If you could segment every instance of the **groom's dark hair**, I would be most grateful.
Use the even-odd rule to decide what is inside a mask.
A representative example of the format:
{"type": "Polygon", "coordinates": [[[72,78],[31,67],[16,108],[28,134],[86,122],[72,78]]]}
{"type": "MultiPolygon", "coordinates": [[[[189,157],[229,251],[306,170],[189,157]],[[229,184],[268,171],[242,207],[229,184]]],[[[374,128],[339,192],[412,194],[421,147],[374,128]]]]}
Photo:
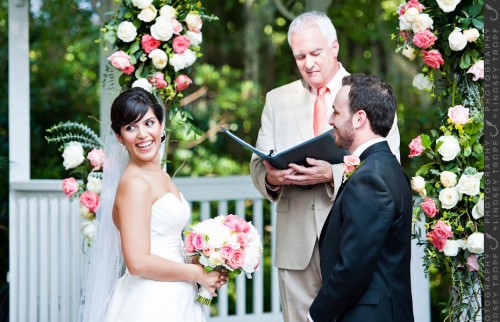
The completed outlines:
{"type": "Polygon", "coordinates": [[[360,110],[365,111],[372,130],[376,134],[386,138],[394,121],[396,109],[396,101],[391,86],[386,83],[378,77],[361,74],[353,74],[344,77],[341,84],[345,86],[350,86],[350,91],[348,96],[349,100],[349,109],[351,115],[360,110]]]}

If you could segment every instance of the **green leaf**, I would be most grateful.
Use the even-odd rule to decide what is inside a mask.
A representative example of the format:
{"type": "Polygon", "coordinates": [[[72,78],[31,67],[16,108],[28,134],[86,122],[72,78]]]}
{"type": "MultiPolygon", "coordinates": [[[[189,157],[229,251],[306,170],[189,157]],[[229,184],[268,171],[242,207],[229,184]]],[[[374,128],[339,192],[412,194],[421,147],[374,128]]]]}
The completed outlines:
{"type": "Polygon", "coordinates": [[[434,163],[429,163],[427,164],[422,166],[417,170],[416,175],[417,176],[424,175],[428,173],[430,169],[432,169],[434,165],[434,163]]]}
{"type": "Polygon", "coordinates": [[[425,134],[421,134],[421,142],[423,146],[427,149],[430,149],[431,147],[431,140],[429,136],[425,134]]]}
{"type": "Polygon", "coordinates": [[[139,42],[135,41],[137,42],[132,43],[132,45],[130,47],[129,51],[129,55],[133,55],[135,53],[140,49],[139,42]]]}
{"type": "Polygon", "coordinates": [[[472,7],[471,5],[467,11],[470,16],[474,17],[481,13],[483,6],[479,4],[473,4],[472,7]]]}
{"type": "Polygon", "coordinates": [[[468,146],[464,148],[464,156],[468,157],[469,156],[471,155],[472,150],[470,146],[468,146]]]}
{"type": "Polygon", "coordinates": [[[462,56],[460,60],[460,68],[465,69],[469,68],[472,64],[470,53],[467,50],[462,56]]]}
{"type": "Polygon", "coordinates": [[[472,25],[478,29],[484,29],[484,17],[477,17],[472,20],[472,25]]]}

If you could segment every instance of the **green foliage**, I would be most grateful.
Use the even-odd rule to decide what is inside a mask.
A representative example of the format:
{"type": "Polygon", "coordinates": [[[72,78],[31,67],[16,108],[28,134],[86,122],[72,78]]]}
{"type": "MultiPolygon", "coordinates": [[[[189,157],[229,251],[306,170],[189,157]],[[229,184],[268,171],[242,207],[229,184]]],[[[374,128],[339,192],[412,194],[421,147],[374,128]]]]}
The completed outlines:
{"type": "Polygon", "coordinates": [[[99,149],[103,146],[102,141],[98,135],[89,127],[83,124],[76,122],[66,121],[53,126],[46,130],[50,135],[44,137],[48,143],[54,143],[59,144],[59,150],[62,151],[65,144],[74,141],[78,142],[85,148],[95,148],[99,149]]]}

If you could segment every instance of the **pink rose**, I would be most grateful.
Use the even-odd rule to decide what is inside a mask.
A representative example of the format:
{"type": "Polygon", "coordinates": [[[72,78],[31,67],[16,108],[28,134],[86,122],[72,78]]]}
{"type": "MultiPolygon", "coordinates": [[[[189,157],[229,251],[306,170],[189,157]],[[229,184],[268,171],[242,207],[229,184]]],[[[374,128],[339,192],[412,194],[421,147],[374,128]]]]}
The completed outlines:
{"type": "Polygon", "coordinates": [[[425,6],[419,3],[418,0],[411,0],[406,4],[406,8],[408,9],[412,7],[416,8],[419,12],[422,12],[425,7],[425,6]]]}
{"type": "Polygon", "coordinates": [[[94,171],[99,170],[102,166],[104,162],[104,151],[101,149],[95,149],[95,148],[89,152],[87,156],[87,158],[90,162],[93,167],[92,171],[94,171]]]}
{"type": "Polygon", "coordinates": [[[235,250],[232,255],[232,257],[228,259],[228,264],[231,268],[235,269],[242,268],[244,264],[245,260],[245,256],[243,251],[241,250],[235,250]]]}
{"type": "Polygon", "coordinates": [[[210,256],[214,251],[214,249],[210,247],[204,247],[202,251],[203,253],[206,257],[210,257],[210,256]]]}
{"type": "Polygon", "coordinates": [[[418,156],[421,154],[425,151],[425,146],[424,148],[421,142],[421,137],[420,135],[413,139],[409,145],[410,151],[409,158],[416,157],[414,156],[418,156]]]}
{"type": "Polygon", "coordinates": [[[204,246],[204,241],[202,236],[198,234],[193,234],[192,240],[192,244],[195,249],[196,250],[198,251],[203,250],[204,246]]]}
{"type": "Polygon", "coordinates": [[[145,34],[141,39],[141,45],[145,53],[149,54],[149,53],[155,49],[156,49],[161,45],[161,41],[148,34],[145,34]]]}
{"type": "Polygon", "coordinates": [[[174,82],[176,86],[176,90],[179,91],[181,91],[189,87],[192,83],[192,81],[188,76],[181,74],[176,78],[174,82]]]}
{"type": "Polygon", "coordinates": [[[93,192],[89,191],[86,191],[81,194],[80,199],[80,204],[83,206],[87,207],[90,211],[95,213],[97,210],[99,203],[99,195],[93,192]]]}
{"type": "Polygon", "coordinates": [[[113,65],[112,66],[118,69],[123,73],[129,75],[134,72],[135,68],[131,63],[130,56],[125,53],[126,52],[121,51],[117,51],[107,58],[109,62],[113,65]]]}
{"type": "Polygon", "coordinates": [[[479,269],[479,265],[477,259],[477,255],[475,254],[470,254],[467,258],[467,266],[469,270],[469,272],[472,271],[478,271],[479,269]]]}
{"type": "Polygon", "coordinates": [[[344,173],[347,174],[348,174],[355,170],[356,167],[360,164],[360,160],[358,156],[354,155],[345,155],[343,159],[343,165],[344,173]]]}
{"type": "Polygon", "coordinates": [[[473,74],[473,81],[476,81],[480,79],[484,79],[484,60],[480,60],[471,66],[467,72],[473,74]]]}
{"type": "Polygon", "coordinates": [[[164,74],[160,72],[155,72],[152,77],[151,76],[148,80],[152,85],[158,89],[160,89],[165,88],[168,84],[166,80],[164,78],[164,74]]]}
{"type": "Polygon", "coordinates": [[[465,108],[461,105],[457,105],[449,108],[448,112],[448,116],[451,120],[451,122],[455,124],[459,124],[463,125],[466,124],[469,118],[469,108],[465,108]]]}
{"type": "Polygon", "coordinates": [[[434,216],[439,213],[439,212],[433,199],[429,197],[427,197],[420,205],[422,208],[425,214],[430,218],[436,217],[434,216]]]}
{"type": "Polygon", "coordinates": [[[219,252],[222,258],[224,259],[228,259],[232,257],[234,252],[231,246],[227,245],[224,245],[220,250],[219,252]]]}
{"type": "Polygon", "coordinates": [[[193,245],[193,233],[189,233],[186,237],[185,242],[185,248],[188,253],[193,253],[195,251],[195,247],[193,245]]]}
{"type": "Polygon", "coordinates": [[[432,46],[438,38],[430,31],[430,30],[426,29],[424,30],[416,33],[413,38],[413,43],[418,47],[424,49],[426,49],[432,46]]]}
{"type": "Polygon", "coordinates": [[[78,191],[79,185],[75,178],[71,177],[63,180],[62,187],[63,192],[69,197],[70,197],[75,193],[78,191]]]}
{"type": "Polygon", "coordinates": [[[444,61],[440,52],[439,51],[434,49],[434,50],[425,51],[425,50],[422,51],[423,55],[423,59],[426,65],[432,68],[436,69],[440,67],[440,65],[444,64],[444,61]]]}
{"type": "Polygon", "coordinates": [[[441,252],[444,248],[447,239],[452,237],[453,235],[452,231],[451,230],[451,226],[446,223],[442,221],[438,221],[434,226],[432,231],[427,234],[426,237],[430,239],[432,244],[441,252]]]}
{"type": "Polygon", "coordinates": [[[241,219],[237,222],[236,223],[236,232],[239,233],[245,233],[245,234],[249,232],[250,231],[250,227],[249,223],[242,219],[241,219]]]}
{"type": "Polygon", "coordinates": [[[174,38],[172,46],[173,48],[174,53],[181,54],[190,46],[190,41],[188,37],[183,35],[181,36],[177,36],[174,38]]]}
{"type": "Polygon", "coordinates": [[[224,225],[231,229],[232,230],[236,230],[236,228],[237,222],[239,218],[235,215],[231,214],[225,217],[224,225]]]}
{"type": "Polygon", "coordinates": [[[174,35],[179,35],[180,33],[183,29],[182,24],[178,21],[176,19],[172,19],[171,22],[172,27],[174,35]]]}

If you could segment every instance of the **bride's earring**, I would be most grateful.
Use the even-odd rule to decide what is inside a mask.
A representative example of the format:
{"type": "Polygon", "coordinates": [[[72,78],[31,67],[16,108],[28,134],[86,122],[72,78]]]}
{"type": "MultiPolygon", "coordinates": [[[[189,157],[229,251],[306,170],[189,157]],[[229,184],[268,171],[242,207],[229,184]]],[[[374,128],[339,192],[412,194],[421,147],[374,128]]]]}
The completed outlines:
{"type": "Polygon", "coordinates": [[[164,133],[163,131],[161,138],[161,142],[163,143],[165,141],[166,137],[165,131],[164,133]]]}

